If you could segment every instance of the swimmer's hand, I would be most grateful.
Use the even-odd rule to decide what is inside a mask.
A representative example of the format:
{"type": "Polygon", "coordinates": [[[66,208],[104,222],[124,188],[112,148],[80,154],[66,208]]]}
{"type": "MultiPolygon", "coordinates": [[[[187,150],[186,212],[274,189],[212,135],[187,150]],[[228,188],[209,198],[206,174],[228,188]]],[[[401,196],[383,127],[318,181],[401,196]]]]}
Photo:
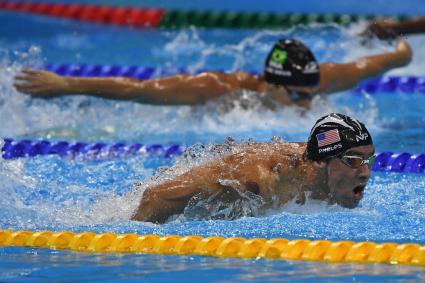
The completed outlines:
{"type": "Polygon", "coordinates": [[[375,20],[371,23],[368,26],[362,34],[363,35],[370,38],[371,37],[375,36],[379,38],[380,39],[394,39],[401,34],[398,32],[399,22],[393,19],[381,19],[379,20],[375,20]]]}
{"type": "Polygon", "coordinates": [[[15,77],[14,87],[20,92],[28,94],[35,97],[50,98],[56,97],[61,95],[67,93],[68,83],[65,77],[60,76],[48,71],[28,69],[24,69],[20,74],[15,77]]]}
{"type": "Polygon", "coordinates": [[[397,41],[395,53],[397,54],[400,65],[400,66],[404,66],[410,63],[412,58],[412,50],[409,44],[405,40],[401,39],[400,39],[397,41]]]}

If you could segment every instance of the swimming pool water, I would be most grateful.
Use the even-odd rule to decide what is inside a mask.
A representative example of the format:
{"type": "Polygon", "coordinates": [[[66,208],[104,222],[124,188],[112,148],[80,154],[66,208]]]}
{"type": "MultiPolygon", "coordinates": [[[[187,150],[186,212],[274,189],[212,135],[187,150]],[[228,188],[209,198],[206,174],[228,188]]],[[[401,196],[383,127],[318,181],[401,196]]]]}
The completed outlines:
{"type": "MultiPolygon", "coordinates": [[[[259,107],[243,109],[236,100],[234,109],[223,111],[223,102],[196,107],[155,107],[126,102],[114,102],[80,96],[55,99],[49,101],[33,99],[14,91],[11,80],[21,66],[35,66],[47,63],[74,63],[154,66],[170,70],[181,67],[261,70],[264,58],[272,42],[282,36],[297,36],[310,45],[320,61],[349,61],[361,56],[391,49],[391,44],[378,42],[366,47],[353,34],[362,29],[360,24],[345,28],[329,26],[300,27],[288,30],[219,30],[188,29],[175,31],[139,30],[77,23],[55,19],[0,12],[0,66],[0,137],[85,141],[202,144],[222,143],[228,135],[239,141],[249,139],[267,141],[276,135],[288,141],[305,141],[311,126],[317,118],[331,111],[350,114],[365,122],[371,130],[378,151],[411,152],[425,152],[424,95],[407,93],[354,94],[348,91],[315,101],[311,110],[304,114],[294,107],[273,111],[259,107]]],[[[211,235],[270,238],[274,237],[387,242],[407,242],[424,243],[425,205],[425,174],[374,173],[360,207],[353,210],[312,202],[302,207],[292,204],[261,217],[245,217],[231,222],[223,220],[190,220],[180,217],[164,225],[128,221],[142,193],[132,187],[136,180],[149,180],[158,167],[173,164],[175,160],[138,157],[89,162],[48,156],[8,161],[0,160],[1,195],[0,204],[0,229],[63,230],[146,234],[211,235]]],[[[59,281],[67,277],[72,281],[126,281],[143,280],[155,282],[196,282],[208,277],[213,282],[235,281],[266,282],[292,280],[308,282],[384,281],[424,280],[424,269],[405,266],[339,264],[335,265],[288,261],[219,259],[195,257],[93,254],[17,248],[1,248],[0,281],[14,282],[59,281]]],[[[425,35],[408,38],[415,52],[412,65],[393,71],[389,74],[423,76],[425,58],[422,51],[425,35]]],[[[178,170],[185,170],[184,165],[178,165],[178,170]]],[[[244,93],[251,100],[255,99],[244,93]]]]}
{"type": "Polygon", "coordinates": [[[118,281],[129,282],[193,282],[201,280],[212,282],[293,282],[343,282],[349,281],[362,282],[368,282],[382,280],[386,282],[412,282],[424,280],[423,270],[415,267],[402,266],[352,264],[331,264],[289,261],[233,259],[222,259],[199,257],[169,256],[151,256],[111,254],[93,254],[58,251],[35,250],[19,248],[5,248],[0,251],[0,255],[8,255],[2,266],[8,266],[8,269],[0,267],[2,274],[2,280],[9,282],[59,282],[66,278],[71,278],[73,282],[114,282],[118,281]]]}

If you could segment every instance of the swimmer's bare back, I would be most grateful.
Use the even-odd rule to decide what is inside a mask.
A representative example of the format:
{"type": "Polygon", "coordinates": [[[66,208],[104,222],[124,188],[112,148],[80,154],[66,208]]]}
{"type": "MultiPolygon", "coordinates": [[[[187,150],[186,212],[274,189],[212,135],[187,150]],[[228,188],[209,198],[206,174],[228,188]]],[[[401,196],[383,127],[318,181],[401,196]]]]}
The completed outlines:
{"type": "Polygon", "coordinates": [[[305,149],[305,143],[287,143],[278,142],[274,143],[263,143],[246,146],[240,151],[209,163],[195,167],[174,179],[146,189],[143,194],[141,202],[132,220],[162,223],[172,215],[182,213],[191,198],[202,192],[212,194],[223,190],[230,198],[237,196],[233,190],[249,191],[262,197],[266,207],[279,206],[296,197],[299,193],[300,179],[304,177],[305,168],[302,161],[302,155],[305,149]]]}

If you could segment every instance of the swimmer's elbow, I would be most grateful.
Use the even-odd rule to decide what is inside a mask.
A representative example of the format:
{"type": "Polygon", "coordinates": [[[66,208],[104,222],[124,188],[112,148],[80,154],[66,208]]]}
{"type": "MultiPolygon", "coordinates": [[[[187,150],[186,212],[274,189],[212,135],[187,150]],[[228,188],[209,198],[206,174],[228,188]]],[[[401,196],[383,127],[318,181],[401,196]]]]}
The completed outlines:
{"type": "Polygon", "coordinates": [[[143,222],[150,222],[156,224],[163,224],[165,221],[165,219],[159,218],[157,218],[155,214],[151,213],[152,214],[145,214],[147,213],[142,214],[140,213],[136,213],[131,219],[131,220],[143,222]]]}
{"type": "Polygon", "coordinates": [[[136,212],[131,219],[133,220],[147,222],[157,223],[161,223],[165,222],[165,218],[161,216],[161,202],[156,193],[152,189],[147,189],[144,193],[142,199],[136,212]]]}
{"type": "Polygon", "coordinates": [[[152,214],[148,214],[141,212],[140,208],[132,217],[131,220],[135,221],[146,222],[158,223],[155,218],[154,218],[152,214]]]}

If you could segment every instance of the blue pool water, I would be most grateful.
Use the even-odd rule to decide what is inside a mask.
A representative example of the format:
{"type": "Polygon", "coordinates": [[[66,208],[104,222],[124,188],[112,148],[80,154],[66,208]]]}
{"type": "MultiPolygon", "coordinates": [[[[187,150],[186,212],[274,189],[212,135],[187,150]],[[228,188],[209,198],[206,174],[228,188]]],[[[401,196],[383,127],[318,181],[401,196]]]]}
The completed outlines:
{"type": "MultiPolygon", "coordinates": [[[[300,27],[288,30],[208,30],[192,28],[174,31],[140,30],[85,24],[42,17],[0,12],[0,127],[0,137],[82,141],[161,143],[177,143],[185,145],[223,143],[229,135],[238,141],[250,139],[267,141],[276,135],[288,141],[305,141],[311,126],[317,118],[331,111],[350,114],[365,122],[372,132],[377,150],[416,153],[425,152],[425,95],[416,93],[400,93],[358,94],[348,91],[315,101],[311,110],[302,115],[298,109],[289,107],[275,112],[255,106],[244,110],[236,100],[234,109],[223,111],[224,101],[197,107],[155,107],[126,102],[114,102],[80,96],[55,99],[49,101],[32,99],[15,91],[12,85],[12,78],[22,66],[37,66],[47,63],[108,64],[153,66],[171,70],[181,67],[260,70],[271,43],[279,37],[296,35],[312,47],[319,61],[349,61],[361,56],[391,49],[391,44],[375,41],[364,47],[355,34],[362,29],[362,23],[345,28],[326,26],[300,27]]],[[[186,162],[197,162],[182,159],[169,160],[139,156],[99,161],[65,160],[55,155],[8,161],[0,160],[0,229],[111,232],[118,233],[198,235],[205,236],[273,237],[388,242],[425,242],[425,174],[374,173],[359,208],[353,210],[312,202],[305,206],[289,204],[280,210],[261,217],[245,217],[234,221],[216,220],[191,220],[182,216],[164,225],[135,222],[129,220],[143,192],[134,189],[134,182],[144,180],[145,186],[155,181],[150,179],[159,167],[174,165],[176,172],[187,170],[186,162]]],[[[253,281],[262,282],[287,281],[314,282],[365,282],[386,281],[399,282],[424,280],[425,272],[421,267],[349,264],[328,264],[308,262],[114,254],[93,254],[20,248],[0,248],[0,282],[99,281],[197,282],[204,279],[213,282],[253,281]]],[[[425,34],[407,38],[415,53],[412,63],[407,67],[395,70],[388,74],[424,76],[425,58],[422,52],[425,34]]],[[[399,5],[413,14],[417,6],[399,5]]],[[[202,157],[212,152],[195,152],[202,157]]]]}

